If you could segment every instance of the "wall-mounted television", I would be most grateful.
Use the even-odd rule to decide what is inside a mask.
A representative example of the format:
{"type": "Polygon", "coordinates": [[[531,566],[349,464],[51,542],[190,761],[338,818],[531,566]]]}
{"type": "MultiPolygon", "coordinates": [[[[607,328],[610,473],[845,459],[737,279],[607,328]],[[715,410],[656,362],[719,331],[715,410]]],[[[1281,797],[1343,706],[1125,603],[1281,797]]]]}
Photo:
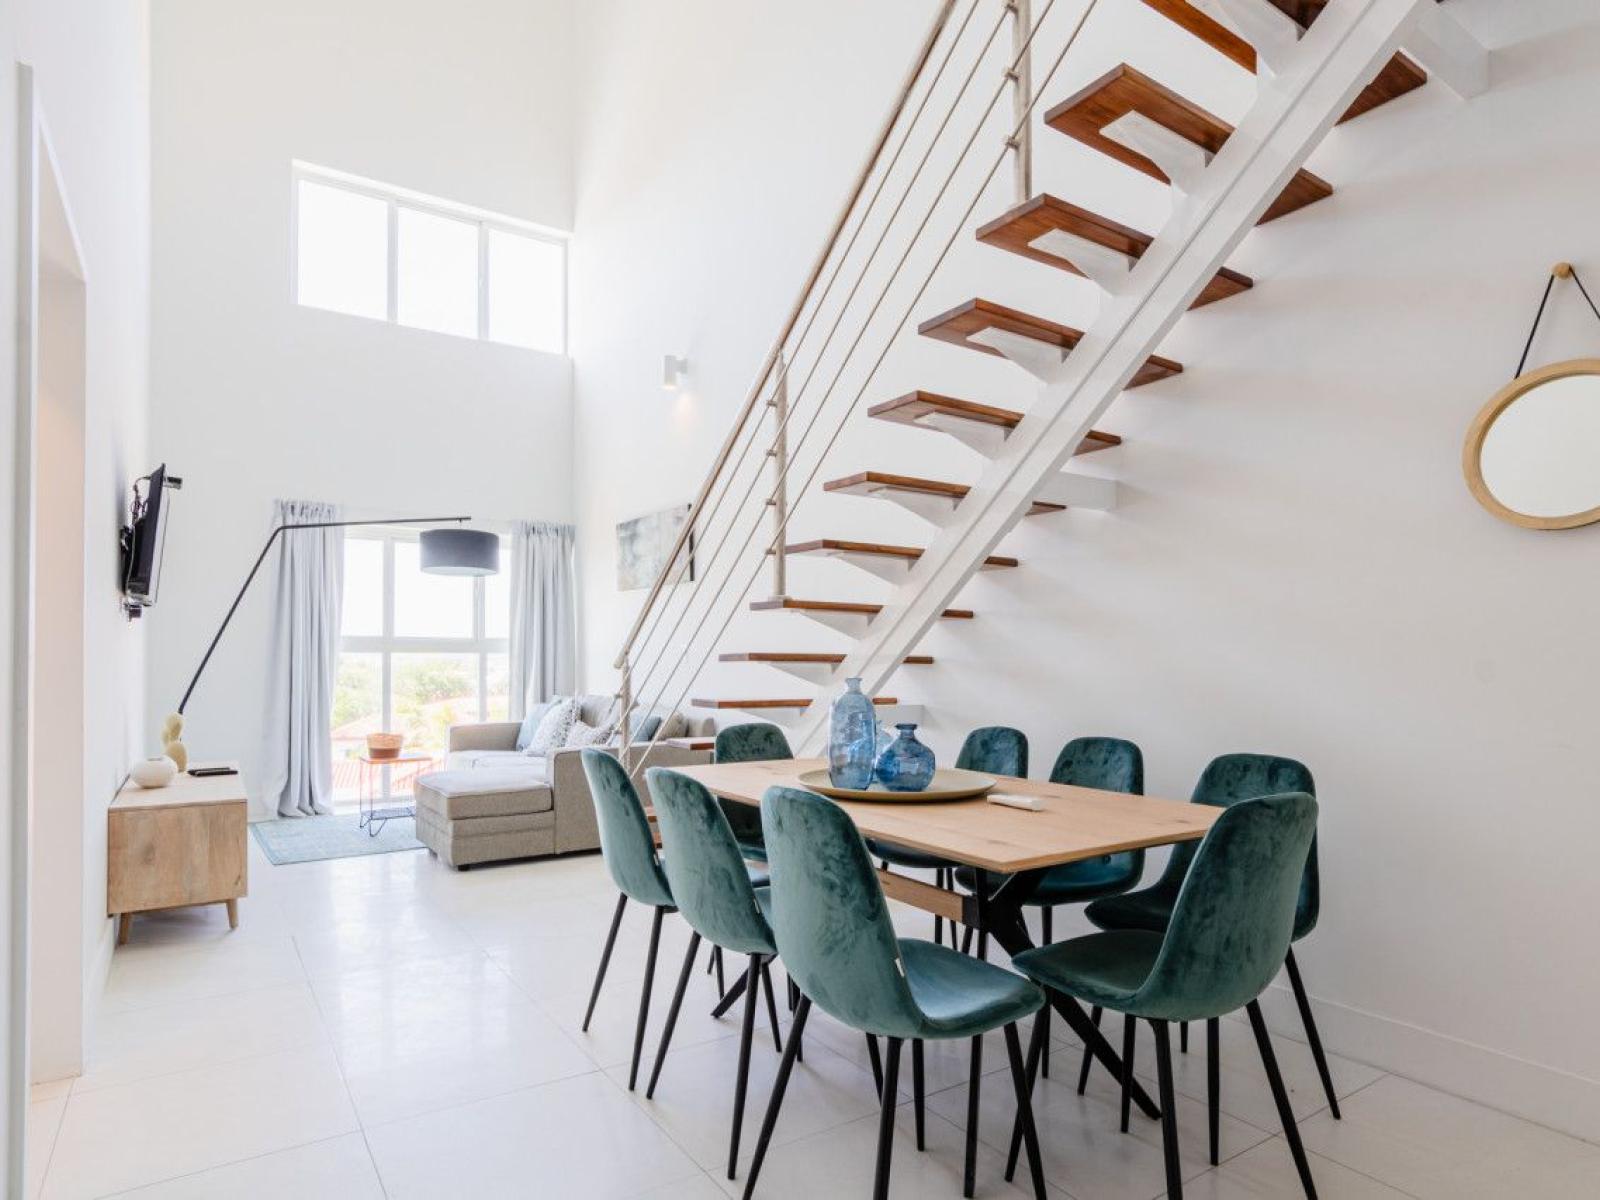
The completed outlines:
{"type": "Polygon", "coordinates": [[[130,524],[122,530],[124,608],[130,619],[136,618],[157,599],[167,525],[164,491],[182,489],[182,479],[167,473],[166,465],[162,464],[154,472],[135,481],[130,509],[130,524]]]}

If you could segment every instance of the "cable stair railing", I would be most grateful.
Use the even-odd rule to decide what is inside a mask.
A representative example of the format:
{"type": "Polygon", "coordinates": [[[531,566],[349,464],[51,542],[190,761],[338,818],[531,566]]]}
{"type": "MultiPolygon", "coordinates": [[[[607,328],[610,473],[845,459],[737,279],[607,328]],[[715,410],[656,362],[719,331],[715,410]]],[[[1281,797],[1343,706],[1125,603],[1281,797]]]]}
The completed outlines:
{"type": "Polygon", "coordinates": [[[1101,0],[1043,0],[1035,19],[1030,0],[970,0],[954,23],[955,0],[943,0],[849,194],[619,653],[621,742],[631,770],[639,770],[662,734],[639,751],[630,738],[634,708],[666,712],[693,705],[792,715],[792,740],[802,754],[817,745],[827,716],[825,685],[855,675],[880,704],[891,673],[932,660],[913,651],[935,620],[972,617],[951,603],[975,571],[1016,566],[997,550],[1004,535],[1030,513],[1114,506],[1115,482],[1065,469],[1072,458],[1120,443],[1095,424],[1123,390],[1177,375],[1183,366],[1156,353],[1160,341],[1189,308],[1235,296],[1253,284],[1225,261],[1254,226],[1328,197],[1333,189],[1302,165],[1333,124],[1371,111],[1436,76],[1463,97],[1486,85],[1486,55],[1433,0],[1142,0],[1214,50],[1260,77],[1255,101],[1235,129],[1125,62],[1043,113],[1044,126],[1172,186],[1171,216],[1152,237],[1032,187],[1033,118],[1101,0]],[[954,436],[985,459],[980,477],[969,485],[868,470],[812,487],[963,232],[990,246],[1090,279],[1102,296],[1096,319],[1080,331],[981,297],[916,324],[915,333],[1004,358],[1033,377],[1037,396],[1023,413],[926,390],[878,402],[867,416],[954,436]],[[770,573],[771,595],[749,604],[756,612],[800,612],[854,638],[839,652],[722,652],[719,660],[777,666],[806,681],[805,696],[706,701],[691,692],[762,573],[770,573]],[[828,492],[891,499],[932,528],[926,545],[913,547],[825,538],[793,543],[787,535],[800,500],[828,492]],[[841,557],[893,584],[881,603],[800,599],[789,594],[791,559],[802,553],[841,557]],[[1016,196],[1015,207],[974,229],[973,216],[1009,159],[1016,196]],[[993,158],[970,161],[1008,92],[1012,102],[993,158]],[[999,86],[972,94],[983,68],[999,59],[999,86]],[[1009,24],[1011,43],[996,54],[997,38],[1009,24]],[[965,137],[972,106],[988,97],[965,137]]]}

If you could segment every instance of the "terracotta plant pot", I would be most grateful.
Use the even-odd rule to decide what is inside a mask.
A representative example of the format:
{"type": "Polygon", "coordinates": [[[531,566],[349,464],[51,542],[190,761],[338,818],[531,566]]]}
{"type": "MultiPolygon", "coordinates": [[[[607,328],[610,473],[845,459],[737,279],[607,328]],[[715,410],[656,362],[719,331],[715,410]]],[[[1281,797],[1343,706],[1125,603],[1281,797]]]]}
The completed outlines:
{"type": "Polygon", "coordinates": [[[367,735],[368,757],[375,760],[398,758],[404,739],[404,735],[393,733],[374,733],[367,735]]]}

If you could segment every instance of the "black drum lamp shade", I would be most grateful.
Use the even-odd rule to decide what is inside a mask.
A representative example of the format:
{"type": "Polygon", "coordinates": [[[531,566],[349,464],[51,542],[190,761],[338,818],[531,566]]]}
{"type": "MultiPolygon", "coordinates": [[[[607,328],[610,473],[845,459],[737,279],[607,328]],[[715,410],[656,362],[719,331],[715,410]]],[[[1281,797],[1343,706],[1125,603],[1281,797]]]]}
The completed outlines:
{"type": "Polygon", "coordinates": [[[422,531],[420,535],[420,566],[423,571],[432,574],[458,576],[484,576],[499,573],[499,537],[491,532],[460,528],[441,528],[422,531]]]}

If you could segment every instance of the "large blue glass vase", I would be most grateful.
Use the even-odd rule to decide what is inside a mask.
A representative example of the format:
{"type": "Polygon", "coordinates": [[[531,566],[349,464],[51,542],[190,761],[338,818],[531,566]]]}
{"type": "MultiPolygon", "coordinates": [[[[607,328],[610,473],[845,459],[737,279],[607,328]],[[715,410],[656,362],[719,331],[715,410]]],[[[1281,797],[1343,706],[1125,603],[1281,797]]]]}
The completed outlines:
{"type": "Polygon", "coordinates": [[[889,790],[907,792],[927,790],[933,779],[936,765],[934,752],[915,737],[916,724],[904,723],[896,726],[899,731],[898,737],[887,745],[878,758],[875,770],[876,780],[889,790]]]}
{"type": "Polygon", "coordinates": [[[860,678],[846,679],[846,690],[834,702],[831,709],[829,749],[829,772],[832,785],[839,788],[866,789],[872,781],[877,747],[877,724],[872,700],[860,691],[860,678]]]}

